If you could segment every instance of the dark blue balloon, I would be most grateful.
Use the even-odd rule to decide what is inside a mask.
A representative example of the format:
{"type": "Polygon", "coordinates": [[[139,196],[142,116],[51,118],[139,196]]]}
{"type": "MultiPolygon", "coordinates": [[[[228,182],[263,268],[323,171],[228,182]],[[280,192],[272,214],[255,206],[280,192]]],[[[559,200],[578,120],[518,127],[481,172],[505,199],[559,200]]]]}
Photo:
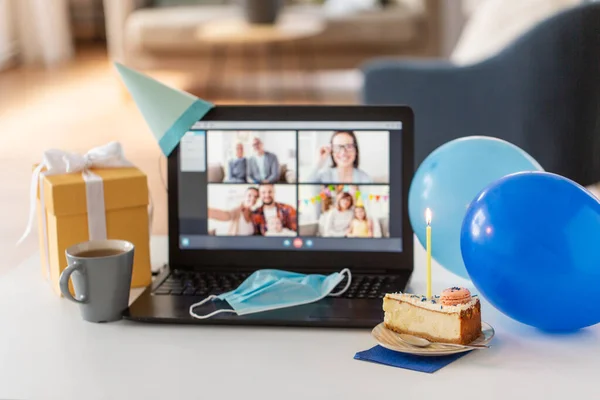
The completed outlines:
{"type": "Polygon", "coordinates": [[[523,172],[506,176],[491,184],[478,195],[468,208],[461,230],[461,252],[467,270],[474,284],[484,297],[499,310],[517,321],[548,331],[572,331],[600,322],[600,202],[584,188],[564,177],[544,172],[523,172]]]}

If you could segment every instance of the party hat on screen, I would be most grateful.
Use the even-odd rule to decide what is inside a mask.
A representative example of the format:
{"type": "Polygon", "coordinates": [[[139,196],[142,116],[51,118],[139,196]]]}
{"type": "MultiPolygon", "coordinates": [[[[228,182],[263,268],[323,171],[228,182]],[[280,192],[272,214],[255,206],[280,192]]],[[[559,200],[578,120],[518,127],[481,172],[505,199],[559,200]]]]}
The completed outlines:
{"type": "Polygon", "coordinates": [[[163,153],[167,156],[172,152],[186,132],[211,109],[213,105],[190,94],[167,86],[143,74],[129,68],[119,63],[115,63],[116,68],[155,137],[163,153]]]}

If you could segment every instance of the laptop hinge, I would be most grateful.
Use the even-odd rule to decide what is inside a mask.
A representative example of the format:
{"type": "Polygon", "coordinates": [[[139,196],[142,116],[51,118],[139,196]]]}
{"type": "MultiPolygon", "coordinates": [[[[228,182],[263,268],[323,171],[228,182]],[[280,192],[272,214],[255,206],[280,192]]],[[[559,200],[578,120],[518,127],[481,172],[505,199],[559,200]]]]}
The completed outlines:
{"type": "MultiPolygon", "coordinates": [[[[253,267],[249,266],[245,267],[240,267],[236,265],[226,266],[211,266],[203,265],[197,268],[188,266],[184,266],[174,269],[191,270],[200,270],[208,272],[251,271],[261,269],[258,267],[253,267]]],[[[351,271],[356,274],[365,275],[393,275],[406,273],[406,270],[388,269],[375,269],[371,267],[363,268],[350,267],[351,271]]],[[[346,267],[339,267],[339,269],[333,270],[329,268],[294,268],[291,270],[302,273],[331,273],[337,270],[340,271],[346,267]]]]}

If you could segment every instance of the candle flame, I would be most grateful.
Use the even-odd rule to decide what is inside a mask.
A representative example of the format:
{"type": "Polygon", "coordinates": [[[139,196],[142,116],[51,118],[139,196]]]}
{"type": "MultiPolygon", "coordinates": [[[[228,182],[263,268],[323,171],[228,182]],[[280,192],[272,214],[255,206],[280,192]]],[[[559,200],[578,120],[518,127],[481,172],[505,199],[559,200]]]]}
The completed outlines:
{"type": "Polygon", "coordinates": [[[431,224],[432,214],[432,213],[429,207],[425,211],[425,218],[428,226],[429,225],[431,224]]]}

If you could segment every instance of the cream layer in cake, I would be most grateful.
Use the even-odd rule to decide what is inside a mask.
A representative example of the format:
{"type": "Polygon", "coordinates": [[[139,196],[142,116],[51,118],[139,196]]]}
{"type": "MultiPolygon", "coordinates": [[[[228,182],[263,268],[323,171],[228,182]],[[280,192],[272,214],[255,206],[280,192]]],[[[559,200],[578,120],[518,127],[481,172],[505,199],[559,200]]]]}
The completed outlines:
{"type": "Polygon", "coordinates": [[[455,305],[443,305],[438,295],[429,300],[424,296],[397,293],[395,294],[386,294],[383,301],[383,308],[385,312],[384,321],[386,327],[399,333],[406,333],[426,338],[430,341],[463,344],[470,343],[481,334],[481,322],[480,303],[478,298],[474,296],[466,303],[455,305]]]}

